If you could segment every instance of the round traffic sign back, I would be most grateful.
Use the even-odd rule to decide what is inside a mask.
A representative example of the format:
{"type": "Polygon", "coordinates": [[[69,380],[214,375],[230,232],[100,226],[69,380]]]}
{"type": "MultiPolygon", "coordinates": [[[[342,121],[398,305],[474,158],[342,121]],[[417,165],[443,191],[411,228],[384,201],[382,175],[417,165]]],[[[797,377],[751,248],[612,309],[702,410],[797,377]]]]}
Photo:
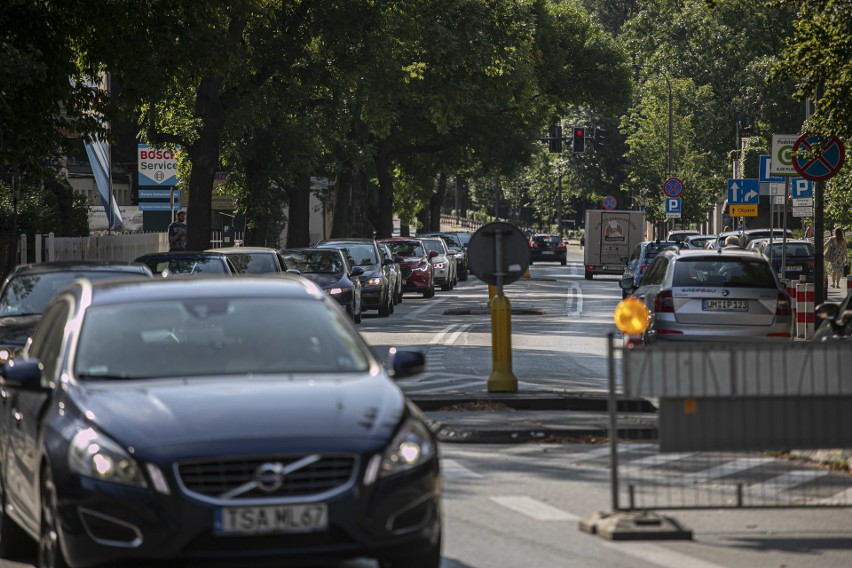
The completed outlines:
{"type": "Polygon", "coordinates": [[[682,193],[684,188],[683,183],[680,179],[672,177],[674,178],[669,178],[664,182],[663,189],[666,196],[673,198],[680,197],[682,193]]]}
{"type": "Polygon", "coordinates": [[[497,272],[502,273],[503,284],[508,284],[514,282],[520,278],[529,266],[530,260],[529,242],[525,234],[515,226],[507,223],[499,222],[491,222],[480,227],[471,237],[468,247],[468,252],[470,271],[480,279],[488,284],[497,285],[497,272]],[[497,237],[499,233],[500,238],[501,266],[497,267],[497,237]]]}
{"type": "Polygon", "coordinates": [[[610,210],[614,209],[617,205],[617,201],[615,197],[608,195],[603,199],[602,204],[603,209],[610,210]]]}
{"type": "Polygon", "coordinates": [[[802,177],[814,181],[821,181],[829,179],[838,173],[843,165],[845,157],[845,148],[837,136],[826,138],[814,135],[804,134],[796,140],[793,146],[793,167],[802,177]]]}

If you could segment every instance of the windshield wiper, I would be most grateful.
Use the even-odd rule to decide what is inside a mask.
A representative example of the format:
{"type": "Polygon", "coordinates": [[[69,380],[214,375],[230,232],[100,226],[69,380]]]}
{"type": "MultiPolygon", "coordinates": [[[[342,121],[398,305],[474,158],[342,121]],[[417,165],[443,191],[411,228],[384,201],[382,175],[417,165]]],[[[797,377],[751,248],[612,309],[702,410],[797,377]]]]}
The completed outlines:
{"type": "Polygon", "coordinates": [[[84,380],[132,380],[138,377],[132,377],[124,373],[118,374],[96,373],[78,373],[77,378],[84,380]]]}

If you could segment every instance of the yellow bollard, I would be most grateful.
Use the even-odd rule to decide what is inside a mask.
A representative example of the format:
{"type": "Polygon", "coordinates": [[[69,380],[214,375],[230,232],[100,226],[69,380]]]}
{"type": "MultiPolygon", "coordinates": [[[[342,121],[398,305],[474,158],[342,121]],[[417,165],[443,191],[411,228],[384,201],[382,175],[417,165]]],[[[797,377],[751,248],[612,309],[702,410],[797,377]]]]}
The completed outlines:
{"type": "Polygon", "coordinates": [[[523,278],[527,278],[527,279],[531,278],[530,270],[528,264],[527,267],[525,270],[525,271],[522,276],[523,278]]]}
{"type": "Polygon", "coordinates": [[[487,306],[491,308],[492,299],[495,297],[496,293],[496,286],[488,284],[488,299],[487,306]]]}
{"type": "Polygon", "coordinates": [[[487,381],[487,392],[518,392],[518,381],[512,370],[511,339],[511,310],[510,303],[507,297],[501,293],[491,300],[492,340],[492,355],[493,369],[487,381]]]}

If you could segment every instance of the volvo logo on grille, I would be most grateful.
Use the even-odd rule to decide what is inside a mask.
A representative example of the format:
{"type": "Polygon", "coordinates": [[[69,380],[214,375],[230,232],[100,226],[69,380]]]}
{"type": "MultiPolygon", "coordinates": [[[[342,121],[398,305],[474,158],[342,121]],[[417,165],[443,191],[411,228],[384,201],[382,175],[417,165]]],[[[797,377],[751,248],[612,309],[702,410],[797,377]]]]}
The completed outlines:
{"type": "Polygon", "coordinates": [[[285,473],[283,465],[279,463],[264,463],[258,467],[254,476],[257,488],[267,493],[271,493],[278,490],[283,484],[285,473]]]}
{"type": "Polygon", "coordinates": [[[728,289],[723,289],[722,291],[722,295],[724,296],[728,296],[730,292],[729,291],[728,289]]]}

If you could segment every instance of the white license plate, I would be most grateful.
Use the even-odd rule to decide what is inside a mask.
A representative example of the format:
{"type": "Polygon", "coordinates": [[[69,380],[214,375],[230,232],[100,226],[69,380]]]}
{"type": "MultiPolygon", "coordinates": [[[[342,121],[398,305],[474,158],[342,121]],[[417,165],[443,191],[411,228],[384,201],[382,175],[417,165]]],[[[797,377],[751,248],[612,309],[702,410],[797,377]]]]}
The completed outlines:
{"type": "Polygon", "coordinates": [[[747,312],[749,308],[749,300],[736,300],[714,299],[704,299],[702,309],[705,311],[730,311],[747,312]]]}
{"type": "Polygon", "coordinates": [[[802,266],[787,266],[786,269],[786,271],[800,271],[802,270],[802,266]]]}
{"type": "Polygon", "coordinates": [[[249,535],[283,533],[304,533],[325,530],[328,526],[328,512],[326,503],[311,504],[268,506],[222,508],[215,511],[214,533],[218,535],[249,535]]]}
{"type": "Polygon", "coordinates": [[[549,250],[544,250],[546,251],[542,251],[542,254],[546,255],[550,255],[554,254],[554,252],[549,250]]]}

